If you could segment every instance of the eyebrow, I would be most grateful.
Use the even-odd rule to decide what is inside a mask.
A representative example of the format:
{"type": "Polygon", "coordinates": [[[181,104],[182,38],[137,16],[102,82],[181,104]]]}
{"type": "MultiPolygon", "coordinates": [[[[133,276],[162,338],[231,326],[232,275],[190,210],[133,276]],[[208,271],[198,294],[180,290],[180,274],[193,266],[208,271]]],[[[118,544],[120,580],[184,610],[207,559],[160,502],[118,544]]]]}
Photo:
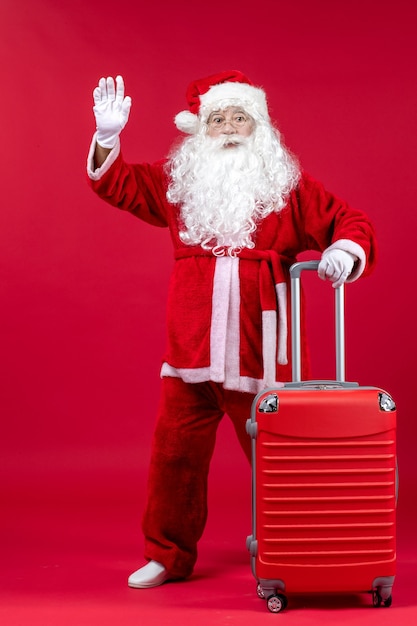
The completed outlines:
{"type": "MultiPolygon", "coordinates": [[[[242,113],[248,116],[250,116],[249,115],[245,109],[237,107],[227,107],[231,109],[232,109],[232,114],[237,114],[242,113]]],[[[225,113],[226,109],[224,110],[216,110],[211,112],[209,116],[210,117],[216,115],[225,115],[225,113]]]]}

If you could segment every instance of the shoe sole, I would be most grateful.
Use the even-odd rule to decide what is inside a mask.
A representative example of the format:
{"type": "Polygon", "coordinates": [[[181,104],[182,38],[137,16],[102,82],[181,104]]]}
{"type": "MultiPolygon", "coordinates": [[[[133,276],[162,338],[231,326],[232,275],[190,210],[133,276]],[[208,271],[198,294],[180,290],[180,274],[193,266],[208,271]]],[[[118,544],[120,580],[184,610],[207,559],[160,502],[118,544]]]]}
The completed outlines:
{"type": "Polygon", "coordinates": [[[166,582],[168,582],[169,578],[167,577],[161,577],[161,579],[159,580],[140,583],[128,582],[128,586],[132,588],[141,589],[153,588],[154,587],[160,586],[166,582]]]}

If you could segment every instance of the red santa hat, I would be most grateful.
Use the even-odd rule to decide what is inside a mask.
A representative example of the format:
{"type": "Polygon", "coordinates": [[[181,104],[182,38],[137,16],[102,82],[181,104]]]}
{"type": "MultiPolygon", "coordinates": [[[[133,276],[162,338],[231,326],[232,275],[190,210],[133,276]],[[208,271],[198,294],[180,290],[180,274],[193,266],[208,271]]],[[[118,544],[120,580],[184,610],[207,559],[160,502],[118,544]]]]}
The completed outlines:
{"type": "Polygon", "coordinates": [[[240,106],[255,119],[263,118],[269,120],[268,108],[265,93],[261,88],[257,87],[239,70],[224,71],[205,78],[195,80],[188,86],[186,94],[189,110],[182,111],[175,116],[175,123],[178,129],[189,134],[196,134],[201,120],[205,121],[212,111],[230,106],[240,106]]]}

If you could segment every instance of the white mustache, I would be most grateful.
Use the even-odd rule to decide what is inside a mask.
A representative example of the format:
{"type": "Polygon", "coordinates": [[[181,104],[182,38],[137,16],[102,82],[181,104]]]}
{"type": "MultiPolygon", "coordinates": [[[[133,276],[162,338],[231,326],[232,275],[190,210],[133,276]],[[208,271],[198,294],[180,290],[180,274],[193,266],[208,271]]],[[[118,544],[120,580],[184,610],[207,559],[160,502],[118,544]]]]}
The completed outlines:
{"type": "Polygon", "coordinates": [[[219,148],[223,148],[229,145],[243,145],[247,143],[247,138],[236,134],[226,135],[213,139],[214,144],[219,148]]]}
{"type": "Polygon", "coordinates": [[[223,145],[231,145],[229,144],[238,145],[242,145],[246,143],[246,138],[239,135],[229,135],[223,137],[223,145]]]}

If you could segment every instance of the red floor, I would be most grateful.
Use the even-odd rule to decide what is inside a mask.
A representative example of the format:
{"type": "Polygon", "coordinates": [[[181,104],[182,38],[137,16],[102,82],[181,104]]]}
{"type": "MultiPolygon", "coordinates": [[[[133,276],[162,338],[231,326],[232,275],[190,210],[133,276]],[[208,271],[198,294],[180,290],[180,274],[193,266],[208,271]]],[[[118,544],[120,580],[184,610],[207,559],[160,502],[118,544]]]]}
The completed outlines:
{"type": "Polygon", "coordinates": [[[278,620],[299,626],[325,621],[330,624],[396,624],[403,626],[417,623],[417,604],[413,584],[417,577],[417,542],[414,536],[415,520],[412,489],[403,488],[398,509],[398,571],[393,593],[393,605],[389,608],[373,608],[370,596],[290,598],[288,609],[280,615],[272,615],[257,596],[245,544],[246,535],[250,533],[249,469],[243,464],[230,472],[220,460],[215,461],[211,478],[210,518],[200,548],[200,555],[194,577],[186,583],[172,583],[150,590],[131,590],[126,585],[127,575],[141,564],[141,537],[138,526],[143,500],[144,467],[110,469],[78,456],[70,465],[63,459],[52,467],[26,458],[26,470],[10,464],[8,486],[2,499],[2,563],[0,585],[0,625],[5,626],[85,626],[174,624],[196,626],[263,624],[278,620]]]}

